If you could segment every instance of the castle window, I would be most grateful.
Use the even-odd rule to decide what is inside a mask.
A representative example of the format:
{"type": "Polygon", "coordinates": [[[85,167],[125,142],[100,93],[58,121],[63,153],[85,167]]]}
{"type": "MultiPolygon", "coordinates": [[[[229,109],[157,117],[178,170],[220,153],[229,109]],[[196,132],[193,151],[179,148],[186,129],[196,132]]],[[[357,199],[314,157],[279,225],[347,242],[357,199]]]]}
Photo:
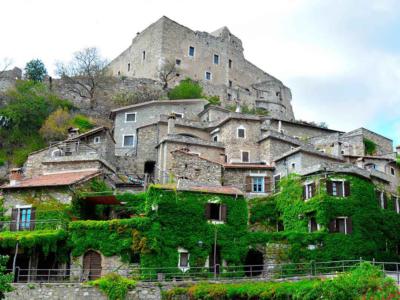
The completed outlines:
{"type": "Polygon", "coordinates": [[[237,128],[237,137],[240,138],[245,138],[245,128],[243,126],[239,126],[241,127],[237,128]]]}
{"type": "Polygon", "coordinates": [[[310,183],[308,183],[303,186],[303,199],[306,200],[307,200],[313,197],[315,194],[316,187],[314,182],[310,183]]]}
{"type": "Polygon", "coordinates": [[[250,155],[249,151],[241,151],[241,158],[242,162],[249,162],[250,160],[250,155]]]}
{"type": "Polygon", "coordinates": [[[130,70],[130,63],[128,63],[128,73],[130,70]]]}
{"type": "Polygon", "coordinates": [[[264,177],[252,177],[252,192],[257,193],[264,193],[264,185],[265,185],[264,181],[264,177]]]}
{"type": "Polygon", "coordinates": [[[351,234],[352,232],[352,225],[351,218],[349,217],[337,217],[330,222],[329,227],[329,232],[334,233],[338,233],[351,234]]]}
{"type": "Polygon", "coordinates": [[[177,66],[181,65],[181,60],[180,59],[176,59],[176,65],[179,65],[177,66]]]}
{"type": "Polygon", "coordinates": [[[136,122],[136,112],[134,113],[126,113],[125,116],[125,123],[132,122],[136,122]]]}
{"type": "Polygon", "coordinates": [[[101,140],[100,136],[95,136],[97,137],[94,137],[93,143],[96,144],[100,144],[101,140]]]}
{"type": "Polygon", "coordinates": [[[215,54],[214,53],[213,59],[213,63],[217,65],[219,64],[219,55],[215,54]]]}
{"type": "Polygon", "coordinates": [[[228,62],[228,67],[231,68],[232,68],[232,61],[230,58],[228,62]]]}
{"type": "Polygon", "coordinates": [[[211,80],[212,76],[211,72],[205,72],[205,79],[207,80],[211,80]]]}
{"type": "Polygon", "coordinates": [[[146,58],[146,53],[144,50],[142,53],[142,60],[144,61],[146,58]]]}
{"type": "Polygon", "coordinates": [[[395,169],[392,167],[390,167],[390,172],[392,176],[395,176],[395,169]]]}
{"type": "Polygon", "coordinates": [[[227,207],[225,204],[215,203],[207,203],[206,206],[206,211],[205,213],[207,220],[216,221],[221,221],[225,222],[226,221],[227,213],[227,207]]]}
{"type": "Polygon", "coordinates": [[[329,180],[331,181],[327,181],[326,186],[328,195],[339,197],[346,197],[350,195],[350,183],[346,181],[342,180],[329,180]]]}
{"type": "Polygon", "coordinates": [[[229,83],[229,88],[232,88],[233,83],[232,82],[230,79],[228,83],[229,83]]]}
{"type": "Polygon", "coordinates": [[[319,230],[319,226],[317,222],[316,221],[315,217],[311,217],[309,220],[308,226],[309,232],[314,232],[318,230],[319,230]]]}
{"type": "Polygon", "coordinates": [[[190,45],[188,54],[190,57],[194,57],[195,53],[195,49],[192,45],[191,47],[190,45]]]}
{"type": "Polygon", "coordinates": [[[123,138],[123,147],[134,147],[134,135],[124,135],[123,138]]]}

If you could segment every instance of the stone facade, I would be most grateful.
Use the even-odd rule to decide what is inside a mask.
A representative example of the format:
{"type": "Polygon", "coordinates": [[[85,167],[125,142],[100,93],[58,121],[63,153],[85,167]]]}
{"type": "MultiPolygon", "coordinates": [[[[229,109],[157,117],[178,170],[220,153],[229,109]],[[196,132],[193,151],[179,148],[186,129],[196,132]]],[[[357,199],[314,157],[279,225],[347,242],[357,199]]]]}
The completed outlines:
{"type": "Polygon", "coordinates": [[[203,158],[197,154],[193,154],[187,151],[183,150],[176,150],[172,152],[172,159],[171,166],[168,171],[172,174],[176,174],[178,180],[183,179],[196,182],[200,182],[208,184],[220,185],[222,180],[222,164],[203,158]]]}
{"type": "Polygon", "coordinates": [[[167,18],[163,17],[136,35],[129,47],[109,64],[109,72],[114,76],[125,76],[135,78],[150,78],[158,81],[160,71],[167,62],[176,63],[177,75],[172,84],[176,84],[181,78],[189,77],[200,82],[208,95],[218,95],[224,104],[232,104],[234,99],[253,107],[260,107],[268,110],[272,116],[290,120],[294,119],[293,111],[291,105],[291,92],[282,82],[257,67],[245,59],[241,40],[235,36],[225,27],[211,33],[194,31],[167,18]]]}
{"type": "Polygon", "coordinates": [[[22,70],[16,67],[12,70],[0,71],[0,93],[7,91],[10,88],[14,87],[17,80],[20,80],[22,77],[22,70]]]}

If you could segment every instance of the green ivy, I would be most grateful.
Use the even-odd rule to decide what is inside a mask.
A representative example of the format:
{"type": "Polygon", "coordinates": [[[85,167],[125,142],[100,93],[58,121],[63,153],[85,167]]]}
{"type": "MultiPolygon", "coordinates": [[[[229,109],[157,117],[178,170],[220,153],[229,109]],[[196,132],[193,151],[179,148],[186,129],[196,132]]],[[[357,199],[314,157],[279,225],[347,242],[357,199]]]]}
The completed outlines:
{"type": "Polygon", "coordinates": [[[364,144],[365,150],[365,154],[370,155],[371,155],[375,154],[377,147],[376,143],[374,141],[364,138],[363,142],[364,144]]]}
{"type": "Polygon", "coordinates": [[[114,273],[109,273],[103,277],[88,283],[89,285],[98,287],[102,291],[106,294],[109,300],[122,300],[126,299],[126,295],[129,290],[134,289],[136,285],[136,281],[123,277],[118,274],[114,273]]]}

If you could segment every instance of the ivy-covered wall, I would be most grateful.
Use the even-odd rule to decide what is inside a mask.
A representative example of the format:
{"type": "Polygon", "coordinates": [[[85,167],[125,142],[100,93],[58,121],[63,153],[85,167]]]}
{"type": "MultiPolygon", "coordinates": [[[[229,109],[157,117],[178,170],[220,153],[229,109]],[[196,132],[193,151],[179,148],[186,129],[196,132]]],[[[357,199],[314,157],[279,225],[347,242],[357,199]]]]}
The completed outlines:
{"type": "Polygon", "coordinates": [[[281,192],[272,197],[251,202],[250,217],[251,226],[257,228],[272,229],[279,219],[283,224],[284,228],[283,232],[262,235],[253,234],[254,242],[258,243],[281,239],[287,241],[290,246],[287,255],[293,261],[307,260],[327,261],[345,259],[357,259],[361,257],[365,259],[376,259],[386,261],[396,261],[400,258],[398,254],[398,247],[400,240],[398,233],[400,226],[400,215],[395,212],[391,197],[387,196],[388,200],[387,209],[382,209],[376,196],[374,185],[368,180],[353,176],[335,174],[325,177],[316,177],[306,179],[316,183],[315,196],[305,202],[303,198],[303,179],[295,175],[289,176],[281,181],[281,192]],[[350,195],[346,197],[339,197],[327,195],[326,181],[330,179],[343,179],[350,182],[350,195]],[[329,232],[329,224],[332,219],[342,216],[351,217],[352,232],[348,234],[329,232]],[[309,233],[308,225],[309,219],[313,216],[320,227],[318,231],[309,233]],[[313,245],[317,248],[309,251],[308,245],[313,245]]]}

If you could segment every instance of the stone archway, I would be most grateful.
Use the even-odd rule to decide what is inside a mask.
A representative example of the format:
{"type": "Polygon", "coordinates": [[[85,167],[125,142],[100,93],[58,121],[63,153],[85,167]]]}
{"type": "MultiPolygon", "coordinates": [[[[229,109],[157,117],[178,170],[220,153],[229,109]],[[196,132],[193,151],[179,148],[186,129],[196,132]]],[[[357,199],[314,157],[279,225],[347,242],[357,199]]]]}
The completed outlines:
{"type": "Polygon", "coordinates": [[[98,252],[91,250],[89,250],[84,254],[83,259],[83,269],[84,279],[91,280],[97,279],[101,277],[102,269],[101,264],[101,260],[102,260],[101,256],[98,252]]]}

